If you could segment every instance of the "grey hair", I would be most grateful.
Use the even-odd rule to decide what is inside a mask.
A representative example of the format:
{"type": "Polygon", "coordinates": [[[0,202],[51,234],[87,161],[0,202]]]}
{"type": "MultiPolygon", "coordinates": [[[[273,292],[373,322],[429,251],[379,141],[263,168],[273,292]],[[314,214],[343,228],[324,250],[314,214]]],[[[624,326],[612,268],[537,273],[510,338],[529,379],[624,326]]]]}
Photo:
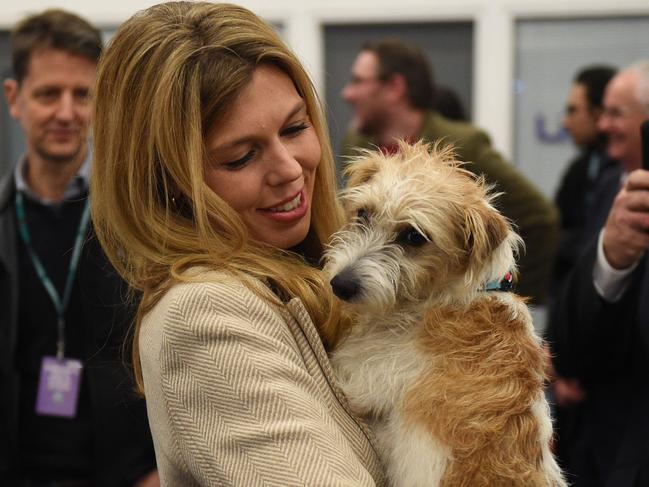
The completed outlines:
{"type": "Polygon", "coordinates": [[[627,70],[637,74],[637,82],[635,90],[635,96],[637,100],[642,107],[645,113],[649,116],[649,60],[641,60],[631,65],[627,70]]]}

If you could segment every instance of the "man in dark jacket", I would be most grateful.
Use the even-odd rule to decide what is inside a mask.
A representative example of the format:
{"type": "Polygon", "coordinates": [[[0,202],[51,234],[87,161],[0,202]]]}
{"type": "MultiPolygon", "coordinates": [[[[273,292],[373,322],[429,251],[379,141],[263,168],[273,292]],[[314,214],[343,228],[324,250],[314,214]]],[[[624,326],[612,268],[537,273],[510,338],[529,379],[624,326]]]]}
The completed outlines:
{"type": "Polygon", "coordinates": [[[602,105],[605,87],[617,70],[608,66],[598,65],[585,67],[576,75],[570,91],[562,123],[580,152],[569,164],[562,178],[556,197],[556,203],[559,209],[561,218],[561,237],[555,267],[555,287],[563,280],[574,264],[585,245],[592,235],[585,235],[584,230],[590,217],[594,201],[593,191],[599,176],[612,165],[618,166],[606,156],[606,138],[597,126],[603,109],[602,105]]]}
{"type": "MultiPolygon", "coordinates": [[[[606,155],[606,138],[599,128],[598,123],[603,111],[603,99],[606,86],[616,71],[613,67],[601,65],[593,65],[581,69],[575,77],[568,96],[563,124],[575,144],[579,149],[579,153],[569,164],[563,176],[555,200],[561,216],[560,240],[554,268],[553,291],[557,292],[589,242],[600,229],[602,222],[597,220],[596,207],[603,205],[609,208],[612,201],[603,203],[595,191],[602,178],[619,180],[621,168],[606,155]]],[[[571,474],[575,439],[578,438],[582,417],[580,413],[584,392],[576,379],[555,377],[552,387],[555,410],[556,454],[567,474],[571,474]]],[[[552,328],[554,324],[550,322],[548,327],[552,328]]]]}
{"type": "Polygon", "coordinates": [[[159,485],[153,448],[143,400],[136,398],[122,355],[125,333],[133,318],[133,307],[126,304],[127,290],[106,259],[93,234],[88,205],[88,181],[91,157],[88,142],[90,98],[102,45],[99,31],[78,16],[59,10],[49,10],[21,21],[11,33],[14,78],[5,80],[4,88],[11,115],[24,129],[26,152],[11,174],[0,181],[0,486],[138,487],[159,485]]]}

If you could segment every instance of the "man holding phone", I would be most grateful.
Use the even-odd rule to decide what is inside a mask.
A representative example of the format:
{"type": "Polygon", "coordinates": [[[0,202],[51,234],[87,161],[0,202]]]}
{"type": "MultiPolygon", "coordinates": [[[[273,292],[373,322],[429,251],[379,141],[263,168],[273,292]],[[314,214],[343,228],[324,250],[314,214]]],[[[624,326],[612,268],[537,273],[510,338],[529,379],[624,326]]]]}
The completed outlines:
{"type": "Polygon", "coordinates": [[[640,128],[649,117],[649,62],[639,62],[620,72],[608,84],[604,99],[604,110],[598,126],[608,137],[607,154],[623,168],[623,177],[602,181],[599,201],[607,202],[606,194],[616,193],[611,207],[594,209],[601,213],[602,228],[598,236],[584,252],[562,289],[555,312],[558,325],[552,330],[550,338],[557,356],[552,360],[559,374],[577,379],[585,387],[584,422],[581,434],[575,448],[576,466],[574,486],[633,487],[649,485],[649,260],[649,170],[643,167],[643,143],[640,128]]]}

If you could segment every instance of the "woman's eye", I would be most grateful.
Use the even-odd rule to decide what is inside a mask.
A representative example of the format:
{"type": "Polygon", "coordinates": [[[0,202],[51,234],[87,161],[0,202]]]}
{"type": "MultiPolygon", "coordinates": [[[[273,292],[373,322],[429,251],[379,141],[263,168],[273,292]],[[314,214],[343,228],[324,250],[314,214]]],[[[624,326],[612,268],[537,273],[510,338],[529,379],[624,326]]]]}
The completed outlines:
{"type": "Polygon", "coordinates": [[[302,123],[285,128],[281,133],[281,136],[288,136],[288,137],[297,135],[306,129],[310,126],[307,122],[302,122],[302,123]]]}
{"type": "Polygon", "coordinates": [[[255,154],[255,150],[251,150],[240,158],[236,160],[225,163],[223,165],[226,169],[231,170],[235,170],[239,169],[243,167],[253,158],[255,154]]]}
{"type": "Polygon", "coordinates": [[[408,227],[408,228],[400,232],[397,237],[397,241],[402,245],[413,247],[418,247],[422,246],[427,243],[428,239],[421,233],[413,227],[408,227]]]}

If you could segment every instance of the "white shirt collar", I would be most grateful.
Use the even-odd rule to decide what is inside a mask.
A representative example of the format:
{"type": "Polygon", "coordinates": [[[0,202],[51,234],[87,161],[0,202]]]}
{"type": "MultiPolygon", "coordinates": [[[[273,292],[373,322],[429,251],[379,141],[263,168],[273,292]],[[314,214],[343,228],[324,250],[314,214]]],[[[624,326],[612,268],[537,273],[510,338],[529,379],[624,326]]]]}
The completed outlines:
{"type": "MultiPolygon", "coordinates": [[[[91,147],[88,147],[87,155],[82,165],[76,175],[69,182],[64,193],[64,200],[68,200],[77,198],[88,191],[92,156],[91,147]]],[[[27,159],[24,155],[19,161],[14,170],[14,178],[17,191],[21,191],[28,198],[45,206],[51,206],[59,204],[59,203],[35,194],[29,187],[25,178],[25,173],[28,163],[27,159]]]]}

